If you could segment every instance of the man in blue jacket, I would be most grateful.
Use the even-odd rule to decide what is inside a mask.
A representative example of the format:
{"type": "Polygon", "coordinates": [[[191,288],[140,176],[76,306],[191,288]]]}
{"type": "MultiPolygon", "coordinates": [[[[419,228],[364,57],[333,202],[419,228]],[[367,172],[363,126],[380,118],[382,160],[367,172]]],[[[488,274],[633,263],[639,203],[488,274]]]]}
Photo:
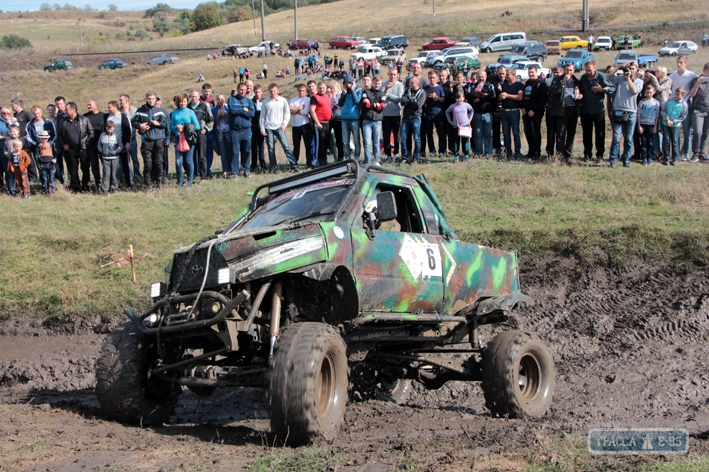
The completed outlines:
{"type": "Polygon", "coordinates": [[[361,151],[360,136],[360,105],[362,97],[362,89],[354,85],[354,80],[352,76],[348,74],[343,74],[343,90],[337,105],[341,107],[342,127],[342,134],[345,159],[350,159],[351,155],[350,142],[350,132],[354,141],[354,147],[355,159],[359,160],[361,151]]]}
{"type": "Polygon", "coordinates": [[[146,103],[138,109],[131,120],[132,129],[136,129],[141,138],[141,152],[144,164],[143,169],[143,179],[146,186],[146,191],[152,191],[152,179],[155,178],[158,189],[162,189],[162,180],[159,176],[163,175],[163,157],[165,137],[166,137],[165,131],[167,124],[165,115],[161,108],[157,106],[157,96],[155,92],[151,91],[146,93],[146,103]]]}
{"type": "Polygon", "coordinates": [[[255,113],[255,109],[252,100],[246,97],[247,87],[245,83],[239,83],[237,90],[237,94],[230,97],[228,101],[228,108],[229,114],[232,118],[231,130],[232,136],[232,147],[233,151],[230,166],[233,178],[237,177],[240,173],[245,177],[250,177],[250,164],[252,119],[255,113]],[[239,155],[240,157],[240,167],[239,164],[239,155]]]}

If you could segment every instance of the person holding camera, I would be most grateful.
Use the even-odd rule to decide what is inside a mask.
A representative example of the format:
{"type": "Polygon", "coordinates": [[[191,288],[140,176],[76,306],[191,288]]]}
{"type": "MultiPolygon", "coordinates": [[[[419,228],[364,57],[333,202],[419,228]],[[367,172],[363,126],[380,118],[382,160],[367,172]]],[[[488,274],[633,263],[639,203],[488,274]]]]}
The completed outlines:
{"type": "Polygon", "coordinates": [[[612,102],[612,122],[613,138],[610,151],[610,166],[615,168],[619,159],[621,138],[624,139],[623,153],[620,157],[624,167],[630,167],[630,157],[633,145],[633,134],[636,128],[637,114],[637,97],[641,92],[644,84],[642,79],[635,78],[638,68],[636,62],[624,63],[620,68],[612,67],[608,72],[611,82],[617,87],[612,102]],[[622,72],[621,76],[615,75],[618,70],[622,72]]]}
{"type": "Polygon", "coordinates": [[[360,136],[360,107],[362,96],[362,89],[354,84],[354,78],[348,74],[343,75],[343,90],[337,105],[341,107],[342,131],[344,154],[345,159],[350,159],[351,154],[350,143],[350,133],[354,142],[354,148],[355,159],[359,160],[361,151],[360,136]]]}
{"type": "Polygon", "coordinates": [[[408,85],[400,102],[403,107],[403,114],[400,131],[401,134],[400,139],[402,151],[402,159],[404,159],[410,164],[419,162],[421,145],[420,136],[422,110],[426,99],[426,95],[420,85],[420,81],[419,77],[413,76],[408,81],[408,85]],[[407,139],[412,138],[414,146],[412,155],[409,155],[409,150],[407,146],[407,139]]]}

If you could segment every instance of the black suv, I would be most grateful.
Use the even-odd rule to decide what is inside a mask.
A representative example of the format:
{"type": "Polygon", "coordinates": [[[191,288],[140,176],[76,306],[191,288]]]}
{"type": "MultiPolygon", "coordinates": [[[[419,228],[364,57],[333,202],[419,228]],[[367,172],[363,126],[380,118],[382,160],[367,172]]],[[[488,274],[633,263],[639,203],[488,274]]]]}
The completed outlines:
{"type": "Polygon", "coordinates": [[[536,41],[525,41],[524,43],[516,45],[510,50],[510,53],[515,54],[523,55],[534,61],[541,63],[548,57],[548,52],[545,45],[543,43],[536,41]]]}
{"type": "Polygon", "coordinates": [[[382,38],[379,41],[375,46],[381,47],[382,49],[401,48],[405,48],[409,46],[409,43],[405,36],[406,35],[390,35],[382,38]]]}

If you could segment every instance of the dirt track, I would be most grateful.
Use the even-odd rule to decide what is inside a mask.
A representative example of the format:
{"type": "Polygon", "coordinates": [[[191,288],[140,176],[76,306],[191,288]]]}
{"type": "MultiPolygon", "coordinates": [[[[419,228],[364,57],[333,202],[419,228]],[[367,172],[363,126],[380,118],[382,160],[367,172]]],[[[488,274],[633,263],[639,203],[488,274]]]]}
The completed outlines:
{"type": "MultiPolygon", "coordinates": [[[[557,366],[557,385],[551,412],[541,419],[527,421],[492,418],[486,409],[478,384],[451,383],[436,392],[416,388],[406,405],[399,406],[374,400],[349,404],[344,429],[332,449],[344,457],[340,470],[376,471],[408,466],[428,470],[515,470],[529,461],[555,460],[550,444],[568,437],[583,438],[592,427],[681,427],[691,432],[690,451],[707,453],[709,432],[709,268],[688,271],[671,265],[653,265],[631,260],[624,269],[608,269],[601,253],[593,266],[581,268],[573,260],[557,258],[540,259],[522,266],[522,288],[537,301],[519,312],[511,324],[539,334],[551,347],[557,366]]],[[[253,389],[219,391],[207,400],[185,391],[170,424],[157,428],[131,427],[105,420],[93,394],[93,365],[103,338],[91,330],[106,331],[105,319],[75,324],[58,322],[34,327],[22,321],[6,320],[0,324],[0,429],[0,470],[171,470],[242,470],[271,452],[264,391],[253,389]]],[[[646,459],[634,458],[609,463],[604,457],[598,465],[630,467],[646,459]]]]}

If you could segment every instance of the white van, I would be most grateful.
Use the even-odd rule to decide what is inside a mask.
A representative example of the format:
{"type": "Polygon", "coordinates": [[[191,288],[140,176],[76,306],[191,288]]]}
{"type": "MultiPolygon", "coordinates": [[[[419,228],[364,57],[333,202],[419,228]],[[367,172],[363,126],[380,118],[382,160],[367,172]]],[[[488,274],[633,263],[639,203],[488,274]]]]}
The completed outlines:
{"type": "Polygon", "coordinates": [[[527,39],[525,32],[509,32],[505,33],[501,33],[495,34],[479,45],[480,51],[487,53],[495,51],[502,51],[509,50],[514,46],[518,44],[524,43],[527,39]]]}

